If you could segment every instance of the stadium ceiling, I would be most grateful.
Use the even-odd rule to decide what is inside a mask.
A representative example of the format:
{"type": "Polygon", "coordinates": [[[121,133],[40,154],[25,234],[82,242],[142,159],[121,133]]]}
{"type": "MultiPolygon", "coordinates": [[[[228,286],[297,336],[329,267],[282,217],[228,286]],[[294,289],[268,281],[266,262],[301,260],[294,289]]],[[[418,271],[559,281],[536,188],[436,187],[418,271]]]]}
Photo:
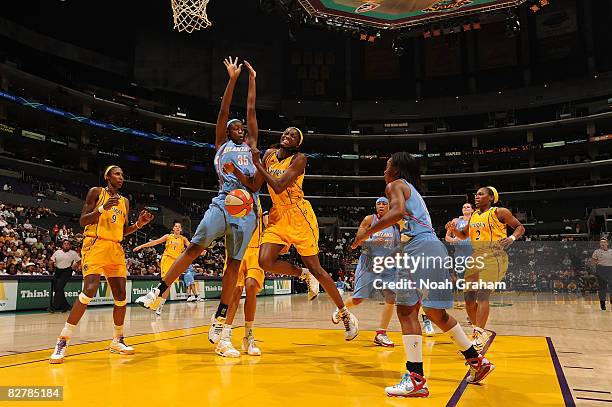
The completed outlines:
{"type": "Polygon", "coordinates": [[[455,20],[459,18],[469,18],[480,15],[517,7],[529,0],[368,0],[296,0],[311,18],[326,23],[352,25],[387,30],[407,28],[421,26],[446,20],[455,20]]]}

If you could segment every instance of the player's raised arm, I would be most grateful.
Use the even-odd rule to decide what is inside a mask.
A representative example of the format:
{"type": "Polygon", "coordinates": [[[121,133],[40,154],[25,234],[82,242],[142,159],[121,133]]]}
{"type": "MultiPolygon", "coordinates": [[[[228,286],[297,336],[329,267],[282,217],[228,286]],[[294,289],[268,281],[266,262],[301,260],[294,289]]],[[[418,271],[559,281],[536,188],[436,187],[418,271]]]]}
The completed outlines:
{"type": "Polygon", "coordinates": [[[223,61],[229,75],[229,79],[223,97],[216,125],[216,131],[215,146],[217,150],[225,141],[227,137],[227,123],[229,116],[231,103],[236,82],[241,72],[242,64],[237,65],[238,57],[233,61],[231,56],[223,61]]]}
{"type": "MultiPolygon", "coordinates": [[[[102,187],[94,187],[89,190],[84,203],[79,221],[80,225],[84,227],[91,224],[97,223],[101,213],[100,208],[96,206],[102,187]]],[[[108,210],[119,203],[119,199],[118,195],[109,199],[102,207],[103,210],[108,210]]]]}
{"type": "Polygon", "coordinates": [[[288,168],[280,178],[276,178],[268,173],[260,160],[260,152],[255,147],[251,151],[253,159],[253,162],[257,169],[259,174],[261,174],[268,185],[275,193],[279,194],[286,190],[300,175],[304,173],[307,162],[306,156],[301,153],[297,153],[288,168]]]}
{"type": "Polygon", "coordinates": [[[144,248],[153,247],[162,243],[166,242],[167,239],[169,235],[167,234],[159,238],[148,242],[138,246],[133,249],[134,252],[137,252],[144,248]]]}
{"type": "Polygon", "coordinates": [[[250,63],[245,60],[244,63],[249,72],[249,80],[247,102],[247,118],[248,138],[247,142],[251,148],[257,147],[258,139],[258,126],[256,112],[256,72],[250,63]]]}

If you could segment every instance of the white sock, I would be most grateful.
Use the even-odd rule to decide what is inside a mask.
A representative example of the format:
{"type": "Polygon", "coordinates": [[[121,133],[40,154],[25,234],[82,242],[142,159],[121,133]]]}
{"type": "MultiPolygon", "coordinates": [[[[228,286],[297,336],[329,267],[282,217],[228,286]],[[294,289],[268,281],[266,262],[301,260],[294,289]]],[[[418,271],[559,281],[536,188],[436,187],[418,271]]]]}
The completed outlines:
{"type": "Polygon", "coordinates": [[[248,337],[253,336],[253,327],[254,321],[245,321],[245,337],[248,337]]]}
{"type": "Polygon", "coordinates": [[[310,271],[306,268],[302,268],[302,273],[299,278],[302,280],[304,280],[308,279],[309,275],[310,275],[310,271]]]}
{"type": "Polygon", "coordinates": [[[117,339],[123,336],[123,325],[114,325],[113,334],[114,339],[117,339]]]}
{"type": "Polygon", "coordinates": [[[459,324],[457,323],[454,327],[447,331],[453,342],[458,346],[461,351],[465,351],[473,345],[459,324]]]}
{"type": "Polygon", "coordinates": [[[65,325],[60,334],[61,337],[70,338],[72,335],[73,331],[76,326],[77,325],[68,324],[70,323],[66,322],[65,325]]]}
{"type": "Polygon", "coordinates": [[[231,324],[225,324],[222,329],[221,335],[221,339],[227,339],[229,340],[231,336],[232,326],[231,324]]]}
{"type": "Polygon", "coordinates": [[[412,362],[418,363],[422,363],[423,359],[422,342],[423,340],[421,335],[402,335],[402,338],[407,361],[412,362]]]}

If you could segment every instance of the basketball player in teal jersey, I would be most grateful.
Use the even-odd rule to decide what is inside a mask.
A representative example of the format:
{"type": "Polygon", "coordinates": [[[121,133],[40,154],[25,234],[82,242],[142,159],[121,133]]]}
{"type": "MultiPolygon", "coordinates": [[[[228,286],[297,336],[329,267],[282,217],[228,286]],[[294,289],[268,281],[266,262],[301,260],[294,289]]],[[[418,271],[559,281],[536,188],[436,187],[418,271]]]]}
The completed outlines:
{"type": "Polygon", "coordinates": [[[403,253],[405,258],[440,258],[442,262],[424,260],[419,266],[398,268],[398,282],[409,281],[413,283],[405,288],[396,290],[397,315],[402,329],[404,348],[407,357],[406,370],[399,384],[385,388],[387,395],[393,397],[428,397],[429,391],[423,369],[422,342],[421,330],[418,320],[419,310],[422,304],[427,315],[442,331],[448,334],[465,358],[470,370],[466,382],[471,383],[479,383],[494,369],[494,365],[478,353],[456,320],[445,311],[453,307],[453,291],[446,287],[446,282],[451,281],[449,271],[443,266],[444,260],[448,255],[445,247],[438,239],[432,226],[430,215],[423,199],[418,190],[421,184],[421,177],[418,162],[407,152],[397,152],[388,160],[384,175],[387,185],[385,193],[389,201],[389,211],[376,223],[358,233],[352,245],[353,249],[362,244],[371,236],[403,220],[405,225],[402,231],[403,253]],[[426,290],[418,289],[425,280],[444,288],[426,290]]]}
{"type": "MultiPolygon", "coordinates": [[[[252,177],[255,171],[250,152],[252,148],[256,148],[258,139],[258,126],[255,108],[256,96],[256,72],[247,61],[243,62],[249,72],[249,81],[247,103],[247,115],[248,137],[245,136],[244,125],[239,119],[229,120],[229,111],[235,86],[244,64],[238,64],[238,58],[229,57],[223,61],[229,76],[229,81],[224,93],[216,127],[216,139],[215,144],[217,152],[213,161],[219,178],[220,188],[218,196],[214,198],[198,227],[187,249],[177,258],[164,278],[158,286],[146,295],[138,298],[136,302],[147,308],[156,309],[159,295],[168,289],[168,285],[182,274],[195,259],[219,237],[224,236],[227,255],[226,271],[223,275],[221,299],[217,310],[213,317],[213,325],[221,329],[225,323],[228,307],[232,299],[237,279],[239,267],[257,223],[257,213],[260,209],[254,204],[253,210],[243,217],[237,218],[230,215],[225,208],[225,196],[234,189],[248,189],[231,173],[224,173],[223,166],[230,162],[248,177],[252,177]]],[[[253,192],[253,202],[258,203],[258,192],[253,192]]],[[[208,339],[217,343],[216,338],[211,340],[212,329],[208,339]]]]}

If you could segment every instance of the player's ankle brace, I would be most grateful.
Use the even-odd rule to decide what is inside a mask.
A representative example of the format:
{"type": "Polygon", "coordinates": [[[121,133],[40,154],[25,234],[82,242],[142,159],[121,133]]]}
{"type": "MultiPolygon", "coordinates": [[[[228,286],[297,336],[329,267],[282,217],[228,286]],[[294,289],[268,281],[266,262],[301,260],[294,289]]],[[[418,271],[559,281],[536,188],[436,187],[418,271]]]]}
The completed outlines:
{"type": "Polygon", "coordinates": [[[215,318],[220,318],[218,317],[225,318],[226,318],[228,309],[228,305],[225,304],[220,302],[216,312],[215,314],[215,318]]]}
{"type": "Polygon", "coordinates": [[[162,295],[168,288],[167,284],[162,280],[158,286],[157,288],[159,289],[159,295],[162,295]]]}

